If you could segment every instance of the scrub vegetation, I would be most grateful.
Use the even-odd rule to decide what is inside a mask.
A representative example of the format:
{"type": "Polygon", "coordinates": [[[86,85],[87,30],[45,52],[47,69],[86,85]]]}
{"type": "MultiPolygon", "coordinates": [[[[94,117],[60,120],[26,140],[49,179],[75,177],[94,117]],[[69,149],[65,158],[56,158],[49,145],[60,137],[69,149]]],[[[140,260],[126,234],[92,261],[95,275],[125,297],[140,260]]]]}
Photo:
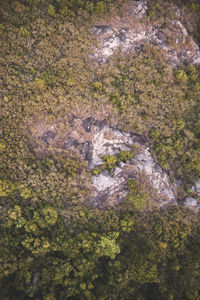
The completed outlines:
{"type": "MultiPolygon", "coordinates": [[[[42,1],[38,0],[16,1],[7,0],[0,4],[0,149],[0,232],[0,296],[1,300],[20,299],[54,300],[61,299],[96,299],[101,300],[154,299],[199,299],[200,263],[200,230],[198,216],[183,208],[175,207],[149,213],[143,209],[148,201],[147,195],[133,178],[129,180],[126,202],[115,208],[101,209],[91,208],[87,201],[92,189],[92,175],[87,163],[75,154],[64,149],[63,141],[70,126],[70,115],[103,115],[111,125],[140,134],[146,137],[161,166],[168,172],[172,180],[181,179],[180,198],[184,197],[200,174],[200,67],[191,65],[175,69],[166,65],[164,55],[155,48],[147,45],[140,54],[129,53],[125,56],[118,52],[104,64],[100,64],[90,57],[96,43],[95,36],[90,34],[92,24],[115,13],[121,13],[124,1],[116,0],[92,1],[70,0],[42,1]],[[51,133],[50,138],[59,137],[54,144],[47,140],[49,128],[54,128],[55,133],[51,133]]],[[[116,156],[106,156],[100,172],[106,167],[110,172],[120,161],[125,162],[131,159],[133,152],[120,151],[116,156]]],[[[149,1],[149,18],[164,17],[165,1],[149,1]]],[[[195,1],[189,4],[183,1],[176,1],[184,10],[198,17],[199,7],[195,1]]],[[[199,37],[198,26],[194,24],[194,33],[197,41],[199,37]]]]}

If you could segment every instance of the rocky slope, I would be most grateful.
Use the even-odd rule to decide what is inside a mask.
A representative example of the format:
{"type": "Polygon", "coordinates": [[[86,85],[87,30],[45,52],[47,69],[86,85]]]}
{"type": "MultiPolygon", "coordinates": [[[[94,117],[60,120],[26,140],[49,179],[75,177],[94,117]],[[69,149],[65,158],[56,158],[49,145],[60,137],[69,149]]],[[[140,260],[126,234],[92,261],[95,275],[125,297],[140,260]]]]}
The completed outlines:
{"type": "Polygon", "coordinates": [[[163,26],[163,24],[158,24],[150,21],[149,17],[147,15],[147,10],[148,8],[146,0],[140,1],[133,1],[129,8],[127,9],[125,18],[117,19],[115,23],[110,22],[93,27],[91,32],[97,35],[100,46],[95,51],[94,56],[100,61],[105,61],[117,50],[121,50],[123,53],[127,51],[134,51],[138,52],[143,49],[144,45],[149,44],[158,47],[164,54],[166,58],[166,62],[174,67],[179,65],[191,63],[200,63],[200,49],[193,39],[188,33],[186,29],[180,21],[179,19],[180,15],[180,10],[176,7],[174,7],[175,13],[175,19],[171,21],[170,26],[163,26]]]}
{"type": "MultiPolygon", "coordinates": [[[[156,158],[151,155],[147,142],[144,137],[134,133],[121,131],[107,124],[106,120],[100,120],[90,117],[83,119],[74,116],[71,122],[71,128],[68,132],[63,145],[63,151],[67,150],[75,154],[83,161],[87,161],[90,171],[93,172],[92,181],[93,188],[89,200],[91,206],[105,207],[106,206],[114,206],[124,202],[128,191],[128,182],[130,178],[134,178],[140,185],[144,192],[148,194],[148,200],[151,207],[160,207],[171,204],[176,204],[177,195],[176,188],[171,182],[166,172],[158,164],[156,158]],[[122,159],[117,161],[108,169],[106,168],[104,158],[115,157],[121,153],[125,155],[132,151],[133,155],[126,160],[122,159]],[[97,174],[94,173],[95,168],[99,168],[97,174]]],[[[55,145],[57,137],[56,133],[52,128],[40,133],[40,135],[36,135],[37,143],[40,149],[47,153],[51,147],[55,145]]]]}

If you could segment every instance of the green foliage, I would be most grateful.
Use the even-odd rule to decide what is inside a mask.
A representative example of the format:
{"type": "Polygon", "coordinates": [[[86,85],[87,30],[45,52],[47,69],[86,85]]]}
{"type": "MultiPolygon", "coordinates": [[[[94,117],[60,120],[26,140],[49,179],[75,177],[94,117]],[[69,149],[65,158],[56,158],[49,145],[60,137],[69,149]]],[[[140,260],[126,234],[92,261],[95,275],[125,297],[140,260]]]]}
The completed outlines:
{"type": "Polygon", "coordinates": [[[42,213],[46,222],[50,225],[54,225],[57,221],[57,217],[58,217],[56,210],[51,207],[46,207],[48,208],[44,208],[42,211],[42,213]]]}
{"type": "Polygon", "coordinates": [[[115,168],[116,165],[118,161],[117,156],[104,155],[103,159],[105,164],[106,170],[107,168],[110,172],[113,168],[115,168]]]}
{"type": "Polygon", "coordinates": [[[192,3],[191,5],[191,9],[196,12],[199,12],[200,10],[200,4],[196,3],[192,3]]]}
{"type": "Polygon", "coordinates": [[[187,77],[186,72],[185,74],[184,70],[179,70],[176,74],[176,78],[178,81],[182,83],[186,82],[188,78],[187,77]]]}
{"type": "MultiPolygon", "coordinates": [[[[96,5],[96,9],[97,13],[101,14],[105,13],[106,9],[106,3],[105,1],[98,1],[96,5]]],[[[110,2],[108,1],[107,1],[108,4],[110,2]]]]}
{"type": "Polygon", "coordinates": [[[138,149],[137,146],[133,146],[131,151],[127,151],[121,150],[118,154],[111,156],[113,155],[104,155],[103,159],[104,163],[103,164],[96,167],[92,170],[92,175],[99,175],[103,170],[107,169],[108,171],[112,171],[120,162],[124,162],[124,163],[130,160],[133,156],[136,150],[138,149]]]}
{"type": "MultiPolygon", "coordinates": [[[[103,165],[99,166],[101,167],[97,167],[93,168],[92,173],[93,176],[96,176],[100,174],[103,170],[101,166],[103,165]]],[[[103,166],[104,168],[104,165],[103,166]]]]}
{"type": "Polygon", "coordinates": [[[10,194],[15,190],[15,186],[14,185],[11,181],[5,180],[0,180],[0,197],[8,197],[9,195],[10,194]]]}
{"type": "Polygon", "coordinates": [[[103,86],[101,82],[94,82],[92,85],[95,90],[100,91],[103,89],[103,86]]]}
{"type": "MultiPolygon", "coordinates": [[[[69,212],[70,219],[63,217],[59,210],[51,206],[36,207],[32,208],[28,206],[22,209],[18,204],[6,211],[1,228],[1,234],[2,242],[0,246],[1,255],[0,264],[2,284],[6,279],[7,285],[0,290],[3,297],[10,294],[8,288],[25,297],[35,298],[37,293],[39,298],[59,296],[67,299],[71,297],[81,298],[84,292],[90,297],[100,297],[104,295],[112,299],[122,296],[125,290],[124,298],[128,298],[131,294],[136,298],[141,292],[147,295],[150,291],[142,288],[154,283],[159,290],[165,289],[177,299],[181,299],[187,294],[193,294],[198,288],[199,278],[198,272],[200,263],[199,256],[199,247],[194,243],[199,233],[199,228],[192,215],[186,217],[186,212],[175,209],[170,212],[165,211],[139,217],[125,211],[113,219],[113,212],[95,211],[92,216],[89,208],[79,215],[80,207],[69,212]],[[115,230],[109,231],[118,221],[120,225],[120,233],[115,230]],[[102,221],[107,225],[99,231],[99,227],[95,230],[93,224],[100,225],[102,221]],[[184,278],[178,276],[180,270],[184,274],[184,278]],[[177,292],[177,286],[182,287],[177,292]],[[181,256],[181,269],[179,258],[181,256]],[[85,216],[90,214],[90,219],[85,216]],[[170,280],[167,279],[170,272],[170,280]],[[33,280],[37,282],[33,285],[33,280]]],[[[136,185],[131,181],[130,186],[136,185]]]]}
{"type": "Polygon", "coordinates": [[[38,78],[35,79],[35,84],[38,89],[44,89],[46,87],[46,83],[45,83],[44,79],[38,78]]]}
{"type": "Polygon", "coordinates": [[[20,35],[23,37],[29,37],[30,36],[30,32],[28,31],[26,27],[20,27],[19,34],[20,35]]]}
{"type": "Polygon", "coordinates": [[[156,265],[152,265],[148,263],[142,259],[139,260],[137,256],[137,260],[135,260],[133,264],[130,267],[129,273],[131,278],[135,281],[143,284],[151,282],[151,283],[159,281],[158,280],[158,273],[156,265]]]}
{"type": "Polygon", "coordinates": [[[113,232],[111,233],[110,233],[106,236],[102,236],[99,245],[99,249],[97,250],[101,253],[98,254],[101,256],[107,256],[113,259],[117,256],[116,255],[120,253],[120,248],[118,244],[117,246],[116,240],[119,235],[119,233],[113,232]]]}
{"type": "Polygon", "coordinates": [[[134,209],[142,210],[146,208],[146,204],[147,196],[144,192],[142,192],[136,180],[132,178],[131,177],[128,181],[128,189],[129,191],[126,196],[127,201],[127,205],[132,205],[136,208],[134,209]]]}
{"type": "Polygon", "coordinates": [[[15,219],[16,221],[18,217],[21,217],[21,210],[20,206],[16,205],[15,204],[14,209],[10,209],[8,212],[8,216],[10,219],[15,221],[15,219]]]}
{"type": "Polygon", "coordinates": [[[31,198],[32,194],[32,193],[31,189],[25,186],[22,186],[20,189],[20,196],[25,199],[31,198]]]}
{"type": "Polygon", "coordinates": [[[128,214],[124,216],[120,221],[120,229],[124,232],[128,232],[128,233],[134,228],[134,224],[135,224],[133,216],[132,216],[128,214]]]}
{"type": "Polygon", "coordinates": [[[6,148],[6,142],[2,139],[0,139],[0,152],[4,151],[6,148]]]}
{"type": "Polygon", "coordinates": [[[120,161],[121,161],[125,163],[126,162],[130,160],[131,160],[131,159],[133,155],[133,153],[128,151],[124,151],[122,150],[118,153],[117,157],[119,162],[120,161]]]}
{"type": "Polygon", "coordinates": [[[73,17],[81,11],[84,11],[90,14],[94,14],[95,13],[100,15],[105,13],[106,11],[109,7],[110,0],[105,0],[101,1],[101,0],[94,1],[90,0],[86,1],[81,0],[75,1],[77,0],[56,0],[55,3],[58,8],[58,12],[62,15],[64,16],[73,17]]]}
{"type": "MultiPolygon", "coordinates": [[[[89,207],[86,200],[90,197],[91,185],[91,175],[87,163],[83,162],[73,153],[66,152],[63,142],[69,129],[67,116],[77,112],[96,112],[100,108],[110,122],[123,128],[146,136],[161,165],[183,181],[183,188],[189,189],[188,182],[192,183],[200,175],[199,150],[200,141],[199,86],[200,71],[199,67],[189,65],[173,72],[170,66],[166,66],[160,53],[154,48],[144,48],[144,52],[136,55],[130,54],[125,57],[116,55],[105,64],[94,65],[88,56],[94,44],[93,38],[88,29],[94,24],[86,19],[92,15],[105,14],[111,5],[108,1],[57,0],[46,3],[42,1],[3,1],[1,5],[1,69],[2,87],[5,95],[2,99],[0,114],[1,123],[0,134],[0,169],[1,173],[0,186],[1,208],[0,245],[0,299],[7,299],[134,299],[197,299],[199,291],[200,267],[199,223],[195,216],[183,209],[175,208],[147,214],[147,197],[139,183],[132,178],[128,182],[128,191],[126,204],[116,208],[100,210],[89,207]],[[55,145],[44,146],[40,140],[41,134],[52,125],[56,126],[57,139],[55,145]]],[[[163,18],[166,23],[172,18],[173,4],[163,1],[148,1],[149,16],[159,22],[163,18]]],[[[137,149],[121,151],[117,155],[104,157],[104,163],[93,170],[93,174],[97,175],[107,168],[110,172],[121,162],[129,161],[137,149]]],[[[113,2],[120,7],[123,1],[113,2]]]]}
{"type": "Polygon", "coordinates": [[[53,5],[51,3],[48,8],[48,13],[50,16],[54,16],[55,14],[55,9],[53,5]]]}

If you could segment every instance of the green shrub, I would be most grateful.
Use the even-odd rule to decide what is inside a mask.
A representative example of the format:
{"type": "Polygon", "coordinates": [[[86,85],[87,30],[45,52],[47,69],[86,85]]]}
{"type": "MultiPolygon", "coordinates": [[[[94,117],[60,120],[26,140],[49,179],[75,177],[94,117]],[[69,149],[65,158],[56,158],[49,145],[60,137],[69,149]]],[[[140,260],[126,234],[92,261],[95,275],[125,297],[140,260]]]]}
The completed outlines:
{"type": "Polygon", "coordinates": [[[131,160],[131,159],[133,155],[134,154],[130,151],[126,151],[122,150],[117,154],[117,158],[119,162],[121,161],[125,163],[126,162],[130,160],[131,160]]]}
{"type": "Polygon", "coordinates": [[[55,16],[55,12],[56,14],[54,6],[51,4],[50,4],[48,8],[48,14],[51,16],[55,16]]]}
{"type": "Polygon", "coordinates": [[[176,78],[179,82],[184,83],[188,80],[187,74],[186,74],[184,70],[179,70],[176,74],[176,78]]]}
{"type": "Polygon", "coordinates": [[[146,204],[147,196],[146,194],[142,192],[137,182],[134,178],[130,178],[128,181],[128,190],[129,190],[126,196],[126,202],[127,206],[129,205],[133,205],[134,208],[138,210],[142,210],[146,208],[146,204]]]}
{"type": "Polygon", "coordinates": [[[20,195],[22,198],[27,199],[31,198],[32,194],[32,193],[31,189],[25,186],[22,186],[20,189],[20,195]]]}
{"type": "Polygon", "coordinates": [[[118,161],[117,156],[114,156],[104,155],[103,159],[105,164],[106,170],[107,168],[110,172],[113,168],[115,168],[118,161]]]}
{"type": "Polygon", "coordinates": [[[9,180],[0,180],[0,197],[8,197],[15,189],[15,185],[9,180]]]}
{"type": "Polygon", "coordinates": [[[2,139],[0,139],[0,152],[4,151],[6,148],[6,142],[2,139]]]}

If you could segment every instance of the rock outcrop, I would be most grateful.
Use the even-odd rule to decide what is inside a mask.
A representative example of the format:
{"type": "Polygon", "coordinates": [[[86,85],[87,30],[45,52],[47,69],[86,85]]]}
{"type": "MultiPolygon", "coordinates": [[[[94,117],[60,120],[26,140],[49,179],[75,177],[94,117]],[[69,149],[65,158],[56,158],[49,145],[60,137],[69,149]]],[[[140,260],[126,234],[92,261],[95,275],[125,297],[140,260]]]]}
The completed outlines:
{"type": "MultiPolygon", "coordinates": [[[[170,180],[168,174],[161,168],[156,159],[151,153],[146,140],[144,136],[133,133],[120,130],[115,127],[109,125],[105,119],[98,119],[94,117],[87,117],[71,115],[68,119],[69,124],[67,131],[60,132],[57,128],[57,125],[49,125],[44,122],[37,125],[34,129],[33,133],[29,133],[30,137],[30,146],[37,157],[42,159],[51,155],[52,151],[56,153],[61,153],[66,151],[78,157],[81,161],[85,161],[88,166],[88,172],[92,174],[92,182],[89,180],[92,187],[90,197],[86,200],[94,207],[117,206],[125,201],[129,191],[128,186],[128,181],[132,178],[137,181],[140,187],[147,193],[149,204],[149,209],[159,208],[177,204],[178,197],[177,192],[179,183],[173,184],[170,180]],[[119,161],[109,169],[105,167],[101,168],[105,163],[105,154],[109,157],[118,156],[121,151],[134,153],[127,161],[119,161]],[[98,168],[98,173],[93,171],[98,168]]],[[[200,180],[197,180],[191,190],[192,193],[183,200],[179,199],[181,204],[194,211],[199,211],[200,207],[200,180]]]]}
{"type": "Polygon", "coordinates": [[[144,45],[148,44],[160,48],[166,57],[166,62],[174,67],[179,65],[193,63],[200,63],[200,49],[178,18],[179,14],[177,12],[177,18],[172,21],[170,28],[165,28],[163,29],[161,25],[155,24],[148,19],[147,14],[147,0],[142,1],[133,1],[127,12],[127,19],[135,18],[136,22],[123,20],[119,21],[117,26],[107,24],[94,26],[91,31],[92,34],[96,34],[101,46],[94,51],[93,57],[97,58],[99,62],[104,62],[117,50],[121,50],[122,52],[133,51],[137,53],[143,49],[144,45]],[[146,18],[143,22],[139,20],[146,18]],[[169,41],[170,38],[174,41],[169,41]]]}
{"type": "Polygon", "coordinates": [[[187,197],[184,202],[184,206],[185,206],[189,208],[196,208],[197,206],[197,200],[196,199],[191,197],[187,197]]]}
{"type": "Polygon", "coordinates": [[[130,151],[134,146],[137,150],[131,159],[127,162],[120,162],[111,170],[103,169],[100,174],[92,176],[93,190],[89,200],[91,205],[101,207],[105,205],[115,205],[124,202],[127,192],[127,183],[130,178],[143,179],[152,191],[154,195],[154,200],[160,208],[162,206],[176,203],[176,190],[174,186],[170,181],[168,175],[161,169],[156,160],[151,154],[149,149],[145,141],[144,137],[136,134],[121,131],[107,125],[105,120],[103,121],[99,121],[92,118],[88,118],[84,120],[76,119],[74,124],[74,128],[66,139],[65,148],[76,152],[84,160],[88,160],[88,165],[91,170],[103,164],[103,159],[105,155],[112,156],[116,155],[121,151],[130,151]],[[78,129],[77,123],[81,125],[85,132],[85,134],[78,129]]]}
{"type": "Polygon", "coordinates": [[[198,179],[195,183],[193,187],[192,185],[192,191],[194,196],[192,197],[186,197],[183,204],[188,208],[195,210],[196,212],[199,211],[200,211],[200,179],[198,179]]]}

